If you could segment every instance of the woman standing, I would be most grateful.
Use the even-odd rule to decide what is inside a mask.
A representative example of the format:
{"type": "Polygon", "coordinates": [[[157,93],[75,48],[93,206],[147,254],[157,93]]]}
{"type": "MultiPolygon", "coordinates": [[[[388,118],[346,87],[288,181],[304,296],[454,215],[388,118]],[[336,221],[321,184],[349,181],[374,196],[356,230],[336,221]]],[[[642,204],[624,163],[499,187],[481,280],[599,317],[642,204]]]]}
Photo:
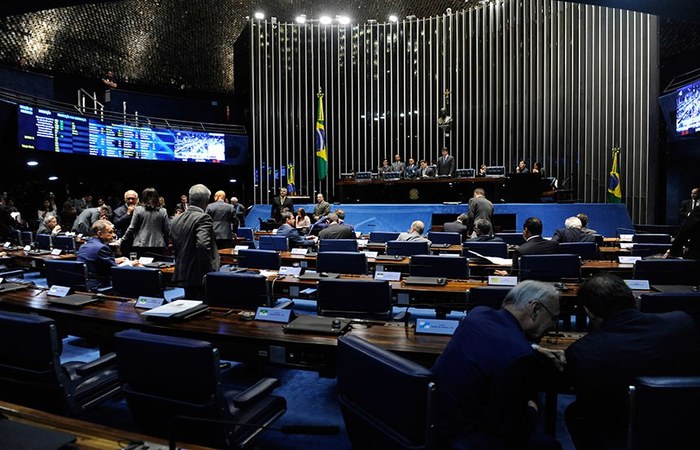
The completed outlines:
{"type": "Polygon", "coordinates": [[[120,242],[122,247],[122,254],[124,254],[126,248],[131,247],[131,251],[137,253],[138,257],[164,254],[166,248],[168,243],[170,231],[170,220],[165,209],[160,206],[159,195],[157,191],[153,188],[146,188],[143,192],[141,198],[142,204],[136,207],[134,211],[131,223],[120,242]]]}

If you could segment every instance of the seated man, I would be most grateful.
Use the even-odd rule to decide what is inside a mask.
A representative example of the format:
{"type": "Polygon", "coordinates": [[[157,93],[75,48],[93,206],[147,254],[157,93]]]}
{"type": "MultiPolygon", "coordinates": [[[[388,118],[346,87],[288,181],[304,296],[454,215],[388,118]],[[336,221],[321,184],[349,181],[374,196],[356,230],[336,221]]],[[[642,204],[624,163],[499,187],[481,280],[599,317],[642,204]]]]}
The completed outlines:
{"type": "Polygon", "coordinates": [[[577,216],[573,216],[565,219],[565,228],[561,228],[556,230],[551,240],[558,242],[594,242],[595,238],[592,234],[584,233],[582,230],[582,222],[577,216]]]}
{"type": "Polygon", "coordinates": [[[438,421],[441,432],[441,448],[480,449],[561,449],[561,445],[553,438],[535,433],[536,418],[538,407],[534,400],[543,376],[555,373],[548,359],[561,366],[563,352],[543,349],[533,344],[558,323],[559,299],[556,289],[544,283],[530,280],[519,284],[508,293],[501,309],[497,310],[484,306],[476,307],[462,320],[447,346],[432,369],[436,377],[438,389],[438,421]]]}
{"type": "Polygon", "coordinates": [[[503,242],[502,238],[494,236],[491,224],[487,219],[477,219],[474,223],[474,227],[476,236],[471,238],[466,241],[470,242],[503,242]]]}
{"type": "MultiPolygon", "coordinates": [[[[536,217],[529,217],[524,224],[522,232],[525,242],[516,249],[513,254],[512,272],[516,275],[518,274],[519,260],[520,256],[524,255],[541,254],[555,254],[559,252],[559,243],[555,241],[547,240],[541,236],[543,225],[540,219],[536,217]]],[[[508,275],[508,271],[502,270],[496,270],[494,274],[502,276],[508,275]]]]}
{"type": "Polygon", "coordinates": [[[339,219],[337,213],[331,213],[327,215],[328,225],[327,227],[320,231],[319,236],[318,234],[319,239],[355,239],[355,234],[351,228],[345,225],[339,223],[339,219]]]}
{"type": "Polygon", "coordinates": [[[577,450],[591,449],[625,448],[629,406],[627,396],[628,387],[638,376],[679,376],[700,374],[700,331],[690,316],[684,312],[678,311],[660,314],[644,313],[638,311],[635,297],[623,280],[613,274],[602,274],[586,280],[579,289],[578,296],[591,321],[593,330],[572,344],[566,351],[566,371],[576,391],[577,399],[567,408],[565,416],[567,426],[577,450]]]}
{"type": "Polygon", "coordinates": [[[468,237],[468,229],[467,225],[469,218],[467,213],[462,213],[457,217],[455,221],[451,222],[447,222],[443,224],[443,232],[456,232],[460,234],[462,242],[468,237]]]}
{"type": "Polygon", "coordinates": [[[294,214],[288,211],[286,211],[281,213],[283,224],[278,229],[276,234],[279,236],[284,236],[288,238],[291,247],[314,247],[317,241],[317,236],[312,236],[308,239],[306,239],[300,235],[299,231],[295,227],[295,219],[294,214]]]}
{"type": "Polygon", "coordinates": [[[580,220],[582,225],[581,230],[582,233],[591,234],[597,234],[597,231],[593,229],[589,228],[588,229],[589,217],[584,213],[579,213],[576,217],[580,220]]]}
{"type": "Polygon", "coordinates": [[[46,217],[38,227],[37,234],[50,234],[53,236],[55,236],[61,232],[61,228],[57,221],[57,217],[52,215],[47,215],[46,217]]]}
{"type": "Polygon", "coordinates": [[[336,209],[338,210],[335,210],[335,213],[338,217],[338,223],[342,225],[344,225],[348,227],[354,232],[355,230],[353,225],[345,222],[345,218],[346,216],[344,210],[340,209],[336,209]]]}
{"type": "Polygon", "coordinates": [[[321,218],[327,216],[330,212],[331,208],[329,203],[325,200],[323,194],[319,193],[317,196],[317,202],[314,206],[313,216],[312,220],[315,222],[321,218]]]}
{"type": "MultiPolygon", "coordinates": [[[[111,285],[110,276],[111,268],[120,264],[128,259],[124,257],[115,258],[113,253],[108,244],[114,239],[114,227],[112,223],[107,220],[99,219],[92,226],[92,231],[94,236],[79,248],[77,254],[77,261],[86,263],[88,272],[87,288],[92,291],[111,285]]],[[[136,260],[133,265],[140,265],[136,260]]]]}
{"type": "Polygon", "coordinates": [[[424,223],[419,220],[415,220],[411,225],[408,232],[401,232],[397,238],[398,241],[423,241],[428,242],[430,246],[432,242],[422,235],[425,227],[424,223]]]}

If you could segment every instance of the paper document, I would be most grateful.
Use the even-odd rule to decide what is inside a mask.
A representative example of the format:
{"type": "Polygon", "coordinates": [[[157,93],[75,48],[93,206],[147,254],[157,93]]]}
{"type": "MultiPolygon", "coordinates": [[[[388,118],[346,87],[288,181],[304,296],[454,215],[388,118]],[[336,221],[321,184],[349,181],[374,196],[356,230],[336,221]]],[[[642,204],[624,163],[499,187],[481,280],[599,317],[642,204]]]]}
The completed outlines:
{"type": "Polygon", "coordinates": [[[163,317],[170,317],[180,313],[184,313],[189,310],[197,307],[203,303],[202,301],[194,300],[176,300],[141,313],[141,315],[163,317]]]}
{"type": "Polygon", "coordinates": [[[489,256],[485,256],[469,249],[469,253],[476,256],[484,259],[492,263],[492,264],[504,266],[512,266],[512,260],[510,259],[498,257],[489,256]]]}

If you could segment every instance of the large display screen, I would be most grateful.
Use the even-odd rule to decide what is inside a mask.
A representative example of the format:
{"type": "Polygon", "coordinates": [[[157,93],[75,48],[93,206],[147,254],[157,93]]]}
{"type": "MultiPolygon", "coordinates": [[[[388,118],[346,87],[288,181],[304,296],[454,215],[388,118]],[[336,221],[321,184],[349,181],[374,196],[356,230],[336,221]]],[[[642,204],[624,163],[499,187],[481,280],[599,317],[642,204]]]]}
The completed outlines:
{"type": "Polygon", "coordinates": [[[18,105],[18,126],[19,146],[23,149],[32,149],[65,153],[132,159],[239,164],[244,164],[247,152],[247,136],[230,135],[222,133],[199,132],[110,123],[105,123],[96,119],[24,105],[18,105]]]}
{"type": "Polygon", "coordinates": [[[682,135],[688,135],[700,131],[700,80],[687,86],[678,89],[676,99],[676,132],[682,135]]]}

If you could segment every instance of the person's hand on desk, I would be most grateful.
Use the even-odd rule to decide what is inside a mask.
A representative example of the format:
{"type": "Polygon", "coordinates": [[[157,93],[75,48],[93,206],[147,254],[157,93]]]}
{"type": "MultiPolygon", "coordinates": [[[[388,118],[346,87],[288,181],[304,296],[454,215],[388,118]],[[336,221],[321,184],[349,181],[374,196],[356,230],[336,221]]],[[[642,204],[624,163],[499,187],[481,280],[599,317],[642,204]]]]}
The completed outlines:
{"type": "Polygon", "coordinates": [[[494,273],[495,275],[502,276],[508,276],[509,274],[507,270],[495,270],[494,273]]]}
{"type": "Polygon", "coordinates": [[[542,347],[536,344],[532,344],[532,348],[537,352],[547,357],[554,365],[559,371],[563,371],[566,363],[566,359],[565,354],[563,350],[555,350],[542,347]]]}

